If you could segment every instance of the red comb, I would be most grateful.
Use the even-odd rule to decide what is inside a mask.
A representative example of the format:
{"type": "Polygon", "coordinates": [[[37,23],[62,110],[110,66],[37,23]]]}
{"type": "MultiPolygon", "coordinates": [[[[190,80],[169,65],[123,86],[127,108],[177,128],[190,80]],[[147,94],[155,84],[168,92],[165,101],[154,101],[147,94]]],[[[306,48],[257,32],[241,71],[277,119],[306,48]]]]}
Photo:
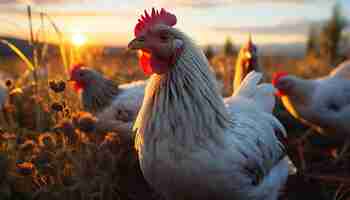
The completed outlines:
{"type": "Polygon", "coordinates": [[[272,77],[272,84],[275,86],[279,80],[281,78],[288,75],[288,73],[286,72],[275,72],[272,77]]]}
{"type": "Polygon", "coordinates": [[[83,67],[84,66],[86,65],[83,63],[75,63],[77,64],[73,64],[71,68],[71,73],[72,73],[77,70],[83,67]]]}
{"type": "MultiPolygon", "coordinates": [[[[281,78],[288,75],[288,73],[286,72],[276,72],[273,74],[272,81],[272,85],[275,86],[276,86],[276,85],[280,78],[281,78]]],[[[281,97],[285,95],[285,94],[282,90],[278,89],[277,88],[277,92],[275,94],[276,96],[281,97]]]]}
{"type": "Polygon", "coordinates": [[[74,64],[73,64],[71,68],[74,69],[80,68],[86,65],[83,63],[76,63],[74,64]]]}
{"type": "Polygon", "coordinates": [[[153,8],[151,14],[147,13],[146,9],[144,12],[144,15],[141,15],[134,29],[134,33],[137,38],[142,32],[143,32],[149,29],[152,25],[159,24],[164,24],[170,26],[174,26],[177,22],[176,16],[168,12],[163,8],[159,11],[157,9],[153,8]]]}

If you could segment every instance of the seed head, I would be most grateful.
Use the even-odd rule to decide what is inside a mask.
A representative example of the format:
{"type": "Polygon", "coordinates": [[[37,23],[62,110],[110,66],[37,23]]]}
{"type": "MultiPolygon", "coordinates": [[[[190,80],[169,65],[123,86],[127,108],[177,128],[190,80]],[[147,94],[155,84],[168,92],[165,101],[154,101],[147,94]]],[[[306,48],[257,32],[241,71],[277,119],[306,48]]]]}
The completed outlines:
{"type": "Polygon", "coordinates": [[[55,102],[51,105],[51,109],[54,111],[59,112],[63,111],[63,107],[60,103],[56,102],[55,102]]]}

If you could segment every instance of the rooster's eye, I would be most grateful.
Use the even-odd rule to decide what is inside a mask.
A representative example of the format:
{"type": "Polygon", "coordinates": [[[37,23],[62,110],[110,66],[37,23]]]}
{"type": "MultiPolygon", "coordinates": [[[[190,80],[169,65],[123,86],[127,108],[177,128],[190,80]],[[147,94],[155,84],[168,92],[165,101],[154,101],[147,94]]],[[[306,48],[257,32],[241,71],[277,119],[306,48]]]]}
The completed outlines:
{"type": "Polygon", "coordinates": [[[169,37],[167,36],[169,35],[163,34],[159,36],[161,37],[160,38],[162,42],[167,42],[167,41],[169,37]]]}

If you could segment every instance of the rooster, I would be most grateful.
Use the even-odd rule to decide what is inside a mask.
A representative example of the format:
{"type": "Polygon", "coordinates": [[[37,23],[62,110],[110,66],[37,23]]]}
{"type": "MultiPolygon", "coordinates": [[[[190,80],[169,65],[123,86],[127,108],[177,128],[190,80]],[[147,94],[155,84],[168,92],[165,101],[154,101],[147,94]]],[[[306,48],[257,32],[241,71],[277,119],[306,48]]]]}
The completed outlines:
{"type": "MultiPolygon", "coordinates": [[[[257,84],[261,78],[261,74],[257,72],[252,72],[246,77],[241,86],[226,106],[216,86],[216,81],[209,67],[209,63],[200,48],[184,33],[173,27],[177,21],[176,16],[163,9],[159,10],[153,9],[151,14],[146,12],[139,20],[134,30],[135,38],[128,45],[129,49],[140,50],[140,64],[145,73],[151,75],[145,90],[144,100],[134,125],[136,133],[135,146],[138,151],[140,166],[147,181],[167,199],[277,199],[278,192],[285,182],[288,175],[288,165],[282,145],[275,134],[280,133],[286,134],[284,128],[272,114],[262,110],[267,110],[264,103],[258,101],[270,101],[274,96],[270,94],[269,98],[265,98],[265,92],[261,93],[257,84]]],[[[267,108],[271,102],[266,102],[267,108]]]]}
{"type": "Polygon", "coordinates": [[[239,52],[238,57],[236,62],[234,78],[234,83],[233,87],[234,91],[237,90],[244,78],[249,72],[254,70],[258,72],[262,71],[261,70],[259,65],[258,56],[258,51],[256,45],[252,42],[252,38],[251,35],[250,35],[247,43],[243,45],[239,52]]]}
{"type": "Polygon", "coordinates": [[[71,71],[71,79],[74,83],[74,87],[77,91],[82,90],[82,101],[85,110],[96,115],[100,118],[113,120],[120,120],[128,122],[134,120],[141,106],[143,98],[145,85],[145,81],[138,81],[126,84],[118,85],[111,80],[106,78],[100,73],[93,69],[86,67],[82,64],[76,64],[71,71]]]}
{"type": "Polygon", "coordinates": [[[350,143],[349,139],[350,131],[350,127],[348,124],[348,120],[350,116],[350,61],[341,64],[327,76],[312,80],[307,80],[282,72],[277,73],[275,74],[272,82],[278,90],[278,96],[280,96],[285,107],[291,114],[295,118],[306,124],[319,133],[330,136],[334,141],[336,143],[342,143],[346,141],[338,159],[345,153],[350,143]]]}

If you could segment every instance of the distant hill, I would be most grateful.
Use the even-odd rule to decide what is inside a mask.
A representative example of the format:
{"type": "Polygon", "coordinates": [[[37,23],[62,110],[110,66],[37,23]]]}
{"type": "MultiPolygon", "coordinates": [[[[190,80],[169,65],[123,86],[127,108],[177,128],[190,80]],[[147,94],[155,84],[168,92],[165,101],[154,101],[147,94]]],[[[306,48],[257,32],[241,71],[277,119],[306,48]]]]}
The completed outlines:
{"type": "MultiPolygon", "coordinates": [[[[12,37],[4,36],[0,36],[0,39],[3,39],[8,41],[13,44],[23,52],[26,56],[31,57],[32,57],[32,49],[28,41],[23,39],[12,37]]],[[[104,46],[104,54],[109,55],[114,55],[119,54],[125,51],[125,47],[111,46],[104,46]]],[[[15,55],[15,54],[7,45],[0,43],[0,57],[16,56],[15,55]]],[[[51,44],[49,45],[49,49],[48,51],[52,53],[59,53],[57,45],[51,44]]]]}
{"type": "MultiPolygon", "coordinates": [[[[305,52],[305,43],[292,43],[290,44],[274,44],[262,45],[258,45],[259,51],[262,55],[280,55],[294,57],[300,57],[304,56],[305,52]]],[[[32,54],[32,51],[27,40],[17,38],[9,37],[0,37],[2,39],[4,39],[10,42],[20,49],[26,55],[30,58],[32,54]]],[[[125,51],[125,47],[109,46],[104,46],[104,55],[114,55],[119,54],[125,51]]],[[[15,55],[9,47],[1,43],[0,44],[0,57],[13,56],[15,55]]],[[[54,52],[58,50],[57,46],[53,45],[49,45],[49,50],[54,52]]],[[[219,45],[214,47],[216,51],[219,51],[223,48],[219,45]]]]}
{"type": "MultiPolygon", "coordinates": [[[[259,53],[259,54],[264,55],[283,56],[287,56],[297,58],[303,57],[305,54],[305,44],[303,43],[291,43],[289,44],[273,44],[257,45],[259,53]]],[[[217,53],[221,51],[223,47],[219,45],[216,45],[215,47],[214,45],[214,49],[217,53]]],[[[238,49],[242,46],[236,44],[236,48],[238,49]]]]}
{"type": "MultiPolygon", "coordinates": [[[[26,56],[31,57],[32,53],[31,48],[29,45],[28,41],[23,39],[16,38],[10,37],[5,37],[1,36],[0,39],[3,39],[8,41],[13,44],[23,52],[26,56]]],[[[15,56],[15,53],[6,45],[2,43],[0,43],[0,57],[13,56],[15,56]]]]}
{"type": "Polygon", "coordinates": [[[299,58],[304,56],[305,54],[305,44],[303,43],[292,43],[288,44],[271,44],[258,46],[258,49],[260,46],[259,52],[264,55],[277,55],[293,57],[299,58]]]}

